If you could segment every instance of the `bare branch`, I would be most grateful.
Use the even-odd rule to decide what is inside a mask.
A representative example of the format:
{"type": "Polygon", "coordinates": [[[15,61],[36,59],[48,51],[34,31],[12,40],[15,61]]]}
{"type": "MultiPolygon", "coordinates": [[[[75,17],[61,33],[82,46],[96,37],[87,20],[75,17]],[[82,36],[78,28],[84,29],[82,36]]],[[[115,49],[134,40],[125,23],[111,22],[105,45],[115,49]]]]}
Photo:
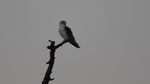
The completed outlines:
{"type": "Polygon", "coordinates": [[[57,45],[55,45],[55,41],[47,40],[51,43],[50,46],[47,46],[47,49],[50,49],[50,60],[45,64],[49,64],[49,65],[45,74],[45,76],[42,82],[42,84],[48,84],[50,80],[51,81],[55,79],[50,77],[52,76],[50,76],[52,72],[53,67],[55,60],[55,53],[56,49],[63,45],[63,44],[67,42],[66,40],[65,42],[65,40],[57,45]]]}

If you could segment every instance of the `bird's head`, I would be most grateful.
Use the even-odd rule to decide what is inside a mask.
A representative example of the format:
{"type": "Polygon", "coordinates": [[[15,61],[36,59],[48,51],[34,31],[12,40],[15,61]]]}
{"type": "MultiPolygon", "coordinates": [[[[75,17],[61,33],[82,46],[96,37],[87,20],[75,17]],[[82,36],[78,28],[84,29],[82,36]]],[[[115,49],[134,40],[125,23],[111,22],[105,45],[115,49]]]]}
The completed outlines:
{"type": "Polygon", "coordinates": [[[58,23],[61,25],[66,25],[66,21],[64,20],[63,20],[58,23]]]}

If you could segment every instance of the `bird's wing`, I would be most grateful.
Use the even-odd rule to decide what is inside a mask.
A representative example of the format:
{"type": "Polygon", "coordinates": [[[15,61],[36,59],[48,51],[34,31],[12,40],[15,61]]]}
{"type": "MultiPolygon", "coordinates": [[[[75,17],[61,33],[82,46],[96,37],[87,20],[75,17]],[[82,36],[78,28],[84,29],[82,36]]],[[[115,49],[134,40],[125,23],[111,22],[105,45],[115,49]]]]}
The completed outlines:
{"type": "Polygon", "coordinates": [[[70,43],[75,46],[75,47],[80,48],[80,47],[77,42],[76,42],[72,32],[70,28],[66,26],[65,28],[67,36],[69,37],[69,41],[68,39],[69,43],[70,43]]]}
{"type": "Polygon", "coordinates": [[[67,36],[68,36],[70,40],[73,40],[74,38],[73,34],[70,28],[66,26],[65,28],[67,36]]]}

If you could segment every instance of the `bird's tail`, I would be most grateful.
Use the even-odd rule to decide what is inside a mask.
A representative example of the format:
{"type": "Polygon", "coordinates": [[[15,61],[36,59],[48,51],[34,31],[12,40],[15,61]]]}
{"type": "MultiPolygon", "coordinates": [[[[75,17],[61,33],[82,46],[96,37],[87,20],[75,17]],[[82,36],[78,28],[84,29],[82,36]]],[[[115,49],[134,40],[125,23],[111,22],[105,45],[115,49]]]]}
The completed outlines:
{"type": "Polygon", "coordinates": [[[68,42],[77,48],[81,48],[80,47],[76,41],[72,41],[74,42],[68,42]]]}

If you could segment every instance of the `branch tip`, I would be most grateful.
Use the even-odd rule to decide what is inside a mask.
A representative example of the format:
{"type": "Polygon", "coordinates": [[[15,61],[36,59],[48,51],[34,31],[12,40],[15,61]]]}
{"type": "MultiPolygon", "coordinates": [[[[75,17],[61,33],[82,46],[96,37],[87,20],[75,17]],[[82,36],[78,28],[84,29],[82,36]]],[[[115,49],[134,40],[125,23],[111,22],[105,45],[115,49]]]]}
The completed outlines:
{"type": "Polygon", "coordinates": [[[52,43],[56,41],[47,40],[52,43]]]}

